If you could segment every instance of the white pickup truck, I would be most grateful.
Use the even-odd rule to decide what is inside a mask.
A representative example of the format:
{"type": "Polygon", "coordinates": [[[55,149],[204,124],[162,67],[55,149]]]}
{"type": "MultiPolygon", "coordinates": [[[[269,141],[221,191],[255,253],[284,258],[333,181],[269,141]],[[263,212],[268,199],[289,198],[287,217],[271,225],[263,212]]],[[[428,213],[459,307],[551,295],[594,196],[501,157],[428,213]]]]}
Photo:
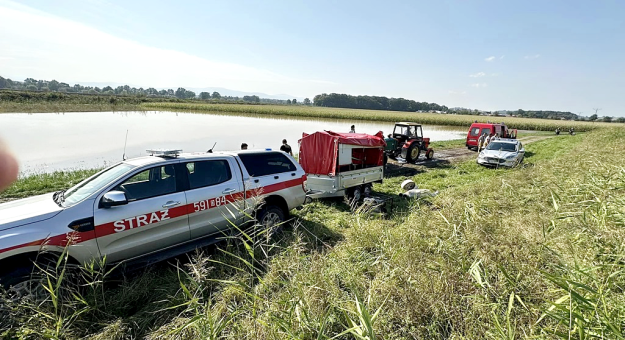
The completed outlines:
{"type": "Polygon", "coordinates": [[[289,155],[276,151],[244,151],[233,153],[182,153],[178,150],[158,150],[151,156],[127,160],[105,169],[67,190],[42,195],[0,204],[0,281],[5,287],[25,282],[34,268],[33,262],[42,250],[55,254],[61,254],[66,247],[70,261],[79,264],[106,257],[107,264],[134,259],[166,258],[186,252],[215,241],[216,237],[231,228],[232,224],[243,225],[253,216],[265,227],[271,228],[283,222],[291,210],[302,205],[305,200],[304,184],[306,176],[301,166],[289,155]]]}

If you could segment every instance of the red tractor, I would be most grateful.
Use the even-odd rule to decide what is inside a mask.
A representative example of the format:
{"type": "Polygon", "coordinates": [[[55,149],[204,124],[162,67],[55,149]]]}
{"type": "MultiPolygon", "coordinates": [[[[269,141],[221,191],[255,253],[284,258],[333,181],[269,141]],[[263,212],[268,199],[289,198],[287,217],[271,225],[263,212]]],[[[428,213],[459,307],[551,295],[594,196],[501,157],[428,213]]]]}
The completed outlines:
{"type": "Polygon", "coordinates": [[[393,135],[385,140],[387,144],[385,151],[388,157],[394,159],[400,157],[409,163],[414,163],[420,155],[421,151],[425,152],[426,159],[431,160],[433,157],[434,153],[433,149],[429,147],[430,138],[424,138],[421,125],[416,123],[406,122],[399,122],[395,124],[393,135]]]}

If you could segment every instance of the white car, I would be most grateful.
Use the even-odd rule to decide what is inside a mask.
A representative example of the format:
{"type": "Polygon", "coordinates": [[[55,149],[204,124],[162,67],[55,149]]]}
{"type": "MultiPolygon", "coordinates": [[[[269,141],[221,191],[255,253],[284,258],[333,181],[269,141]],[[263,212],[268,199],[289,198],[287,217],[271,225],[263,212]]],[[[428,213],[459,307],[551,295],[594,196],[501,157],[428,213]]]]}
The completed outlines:
{"type": "Polygon", "coordinates": [[[66,248],[71,262],[81,264],[106,257],[107,264],[128,260],[155,258],[162,259],[193,250],[198,246],[214,242],[216,236],[231,228],[232,224],[243,225],[254,215],[263,226],[271,227],[285,220],[291,210],[301,206],[305,200],[305,174],[302,168],[291,156],[279,151],[244,151],[233,153],[206,153],[184,154],[177,150],[162,152],[158,150],[151,156],[127,160],[105,169],[67,190],[37,196],[0,204],[0,283],[6,287],[27,281],[40,251],[46,250],[48,254],[61,254],[66,248]]]}
{"type": "Polygon", "coordinates": [[[477,159],[477,163],[484,166],[497,167],[501,166],[504,167],[513,167],[523,162],[525,153],[525,151],[521,142],[515,139],[493,139],[485,149],[480,152],[477,159]]]}

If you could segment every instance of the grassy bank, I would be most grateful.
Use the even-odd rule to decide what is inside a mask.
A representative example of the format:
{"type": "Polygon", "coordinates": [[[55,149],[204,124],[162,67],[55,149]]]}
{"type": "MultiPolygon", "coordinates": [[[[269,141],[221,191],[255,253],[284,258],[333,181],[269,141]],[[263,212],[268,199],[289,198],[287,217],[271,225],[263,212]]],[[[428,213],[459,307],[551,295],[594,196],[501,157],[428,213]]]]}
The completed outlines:
{"type": "MultiPolygon", "coordinates": [[[[411,177],[420,187],[441,191],[435,198],[417,201],[397,200],[387,219],[363,212],[354,213],[339,201],[317,201],[295,213],[297,221],[284,232],[273,246],[246,247],[243,241],[224,242],[177,266],[165,262],[120,281],[103,284],[97,279],[80,295],[42,304],[34,308],[24,303],[13,307],[7,334],[11,336],[106,339],[146,338],[151,339],[358,339],[412,339],[621,338],[625,328],[624,261],[625,213],[625,170],[620,155],[625,154],[625,130],[604,129],[581,135],[555,137],[527,145],[525,166],[512,170],[480,168],[472,161],[425,170],[411,177]]],[[[395,196],[404,177],[395,177],[375,186],[376,191],[395,196]]]]}
{"type": "Polygon", "coordinates": [[[204,112],[222,112],[250,114],[323,118],[380,121],[415,121],[422,124],[464,126],[468,127],[474,121],[484,122],[488,120],[495,121],[503,121],[512,128],[527,130],[535,130],[552,131],[559,127],[565,130],[572,126],[578,131],[588,131],[602,127],[624,126],[619,123],[584,122],[578,121],[564,121],[507,117],[494,117],[472,116],[425,113],[390,111],[348,109],[304,106],[262,105],[191,103],[154,103],[142,103],[143,108],[150,110],[190,110],[204,112]]]}

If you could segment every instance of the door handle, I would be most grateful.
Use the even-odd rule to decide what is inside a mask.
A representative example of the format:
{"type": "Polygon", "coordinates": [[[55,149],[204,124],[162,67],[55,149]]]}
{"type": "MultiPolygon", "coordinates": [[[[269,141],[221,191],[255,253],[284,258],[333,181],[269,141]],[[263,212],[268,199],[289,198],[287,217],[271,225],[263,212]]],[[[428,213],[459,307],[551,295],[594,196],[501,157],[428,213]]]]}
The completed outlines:
{"type": "Polygon", "coordinates": [[[222,190],[222,194],[231,194],[235,192],[236,190],[237,189],[228,188],[229,189],[225,189],[223,192],[222,190]]]}
{"type": "Polygon", "coordinates": [[[296,176],[296,173],[292,173],[291,176],[296,176]]]}
{"type": "Polygon", "coordinates": [[[181,203],[178,201],[170,201],[166,202],[163,206],[162,204],[162,208],[170,208],[178,205],[181,203]]]}
{"type": "Polygon", "coordinates": [[[280,177],[278,176],[274,176],[274,179],[278,179],[280,177]]]}
{"type": "Polygon", "coordinates": [[[258,183],[259,181],[260,180],[256,179],[255,178],[254,183],[258,183]]]}

